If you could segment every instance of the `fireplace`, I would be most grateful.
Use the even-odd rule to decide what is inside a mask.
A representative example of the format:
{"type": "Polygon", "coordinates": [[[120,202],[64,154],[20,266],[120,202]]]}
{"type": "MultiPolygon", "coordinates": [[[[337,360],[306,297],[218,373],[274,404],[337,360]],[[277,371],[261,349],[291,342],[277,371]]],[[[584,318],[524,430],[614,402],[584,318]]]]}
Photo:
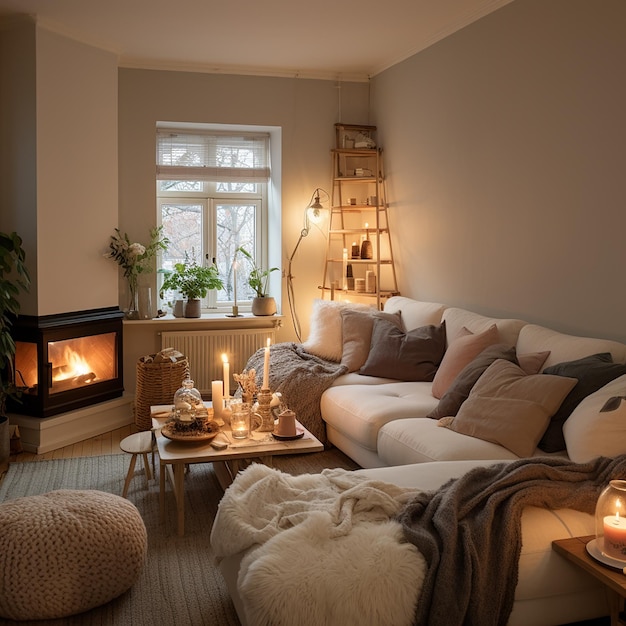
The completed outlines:
{"type": "Polygon", "coordinates": [[[18,316],[12,331],[16,346],[14,362],[16,384],[26,389],[19,400],[10,402],[10,411],[17,413],[43,418],[74,410],[121,396],[123,392],[122,315],[118,307],[106,308],[47,316],[18,316]]]}

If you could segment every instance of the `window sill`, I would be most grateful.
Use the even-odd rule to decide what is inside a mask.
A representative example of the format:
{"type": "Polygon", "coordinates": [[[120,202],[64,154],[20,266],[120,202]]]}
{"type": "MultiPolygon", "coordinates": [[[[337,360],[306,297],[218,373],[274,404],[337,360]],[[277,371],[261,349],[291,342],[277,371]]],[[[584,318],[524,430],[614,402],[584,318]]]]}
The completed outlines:
{"type": "Polygon", "coordinates": [[[255,316],[250,313],[241,314],[237,317],[229,317],[226,313],[219,312],[202,314],[201,318],[179,318],[175,317],[170,314],[162,317],[150,319],[131,320],[123,319],[123,326],[130,326],[201,326],[205,328],[224,329],[233,328],[276,327],[281,327],[285,316],[276,314],[271,316],[255,316]]]}

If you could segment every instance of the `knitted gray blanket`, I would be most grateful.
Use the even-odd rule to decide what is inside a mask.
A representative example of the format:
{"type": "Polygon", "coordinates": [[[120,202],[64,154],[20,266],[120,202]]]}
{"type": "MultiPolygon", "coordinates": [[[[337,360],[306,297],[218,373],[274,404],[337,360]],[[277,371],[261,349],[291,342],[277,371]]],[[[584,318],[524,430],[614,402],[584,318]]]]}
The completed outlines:
{"type": "MultiPolygon", "coordinates": [[[[280,392],[286,405],[296,413],[296,419],[324,444],[326,444],[326,428],[321,416],[320,397],[337,377],[347,372],[347,366],[324,360],[305,351],[300,343],[284,342],[270,346],[270,366],[269,385],[272,392],[280,392]]],[[[261,387],[263,375],[264,359],[264,348],[261,348],[250,357],[246,365],[246,370],[256,369],[256,384],[261,387]]]]}
{"type": "Polygon", "coordinates": [[[626,455],[612,459],[601,457],[585,464],[576,464],[564,459],[549,457],[522,460],[477,468],[450,482],[437,491],[420,494],[404,508],[397,518],[403,526],[406,539],[415,545],[426,559],[428,567],[415,615],[415,626],[498,626],[506,624],[512,610],[518,577],[518,562],[521,549],[521,515],[523,507],[571,508],[593,514],[598,496],[611,479],[626,477],[626,455]]]}

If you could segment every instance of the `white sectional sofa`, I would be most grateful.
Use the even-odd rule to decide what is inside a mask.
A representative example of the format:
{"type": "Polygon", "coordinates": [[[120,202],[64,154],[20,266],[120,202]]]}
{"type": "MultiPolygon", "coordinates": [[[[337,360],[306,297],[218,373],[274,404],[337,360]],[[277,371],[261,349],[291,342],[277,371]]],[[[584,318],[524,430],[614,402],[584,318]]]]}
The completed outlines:
{"type": "MultiPolygon", "coordinates": [[[[357,472],[368,478],[418,490],[432,490],[478,466],[521,458],[511,448],[517,449],[518,439],[529,439],[533,444],[529,456],[557,455],[582,463],[599,456],[611,457],[626,454],[626,401],[616,410],[605,412],[601,410],[609,397],[626,396],[626,370],[620,369],[626,362],[626,345],[603,339],[575,337],[520,320],[491,318],[458,308],[395,297],[386,302],[385,313],[402,319],[401,334],[421,327],[446,325],[446,355],[454,355],[453,343],[457,338],[481,335],[496,326],[499,344],[515,348],[516,364],[528,356],[537,369],[523,372],[529,379],[548,370],[549,377],[573,378],[567,373],[593,371],[597,354],[600,370],[609,369],[612,380],[572,404],[573,412],[562,427],[563,449],[549,452],[535,446],[543,438],[550,415],[576,395],[577,378],[568,386],[559,380],[558,406],[541,406],[530,435],[513,430],[513,444],[508,433],[504,438],[507,445],[495,442],[502,437],[479,430],[483,438],[457,431],[451,423],[443,427],[428,415],[436,411],[441,400],[433,395],[434,381],[410,381],[360,374],[357,369],[340,376],[321,398],[321,409],[329,441],[365,468],[357,472]],[[593,362],[572,368],[567,364],[591,357],[593,362]]],[[[604,589],[593,578],[552,551],[552,540],[596,533],[594,515],[570,509],[550,510],[527,506],[522,515],[522,546],[514,606],[508,624],[519,626],[562,625],[609,614],[604,589]]],[[[349,336],[358,343],[359,328],[344,329],[343,304],[319,305],[322,320],[312,321],[311,335],[304,345],[314,353],[338,361],[355,355],[345,342],[349,336]]],[[[243,553],[226,557],[220,564],[243,624],[247,624],[246,602],[239,593],[238,574],[243,553]]],[[[475,382],[454,418],[445,417],[449,423],[463,416],[468,402],[484,408],[483,400],[494,395],[491,388],[482,397],[475,382]]],[[[364,345],[377,336],[374,322],[361,333],[364,345]]],[[[228,527],[228,515],[220,510],[215,525],[228,527]]],[[[359,624],[383,623],[361,615],[359,624]]],[[[437,392],[443,398],[457,380],[454,376],[444,392],[437,392]]],[[[510,402],[504,402],[504,416],[509,415],[510,402]]],[[[494,359],[505,370],[510,367],[501,359],[494,359]]],[[[442,361],[437,370],[451,366],[442,361]]],[[[540,393],[539,405],[548,394],[540,393]]],[[[370,359],[371,351],[359,358],[370,359]]]]}
{"type": "MultiPolygon", "coordinates": [[[[511,460],[520,457],[502,445],[439,427],[437,420],[425,417],[440,403],[432,394],[432,382],[401,381],[350,372],[338,378],[321,398],[321,409],[329,441],[365,468],[392,466],[437,461],[472,460],[511,460]]],[[[421,302],[400,296],[387,300],[384,312],[400,314],[406,330],[445,322],[448,346],[464,327],[476,334],[483,333],[495,324],[498,330],[500,343],[515,347],[517,355],[548,352],[543,369],[600,353],[610,353],[615,363],[626,363],[626,345],[610,340],[572,336],[516,319],[489,318],[460,308],[447,308],[441,304],[421,302]]],[[[576,441],[573,433],[571,445],[580,453],[569,456],[576,461],[583,461],[601,454],[626,452],[626,439],[622,450],[609,448],[614,439],[608,431],[604,449],[600,446],[585,453],[585,433],[581,433],[582,441],[576,441]]],[[[337,306],[335,323],[340,323],[341,307],[337,306]]],[[[536,448],[532,454],[545,455],[546,451],[536,448]]],[[[324,324],[328,327],[330,318],[327,314],[324,324]]],[[[310,345],[315,351],[319,345],[310,345]]],[[[568,454],[566,450],[556,453],[568,454]]]]}

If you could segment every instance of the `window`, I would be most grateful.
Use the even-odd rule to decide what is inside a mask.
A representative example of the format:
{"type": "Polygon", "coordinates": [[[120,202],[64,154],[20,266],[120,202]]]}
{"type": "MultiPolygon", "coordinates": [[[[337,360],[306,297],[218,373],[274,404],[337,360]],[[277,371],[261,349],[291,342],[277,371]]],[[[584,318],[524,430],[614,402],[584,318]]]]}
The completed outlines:
{"type": "MultiPolygon", "coordinates": [[[[216,263],[225,287],[220,291],[210,293],[203,305],[204,309],[227,309],[234,303],[233,262],[237,248],[243,246],[254,258],[258,265],[267,266],[268,210],[268,182],[270,178],[269,155],[269,133],[204,130],[157,127],[157,190],[158,218],[171,244],[161,260],[162,269],[172,269],[176,263],[193,258],[199,263],[216,263]]],[[[244,308],[255,294],[247,283],[247,266],[244,271],[236,272],[237,282],[236,291],[238,304],[244,308]]]]}

